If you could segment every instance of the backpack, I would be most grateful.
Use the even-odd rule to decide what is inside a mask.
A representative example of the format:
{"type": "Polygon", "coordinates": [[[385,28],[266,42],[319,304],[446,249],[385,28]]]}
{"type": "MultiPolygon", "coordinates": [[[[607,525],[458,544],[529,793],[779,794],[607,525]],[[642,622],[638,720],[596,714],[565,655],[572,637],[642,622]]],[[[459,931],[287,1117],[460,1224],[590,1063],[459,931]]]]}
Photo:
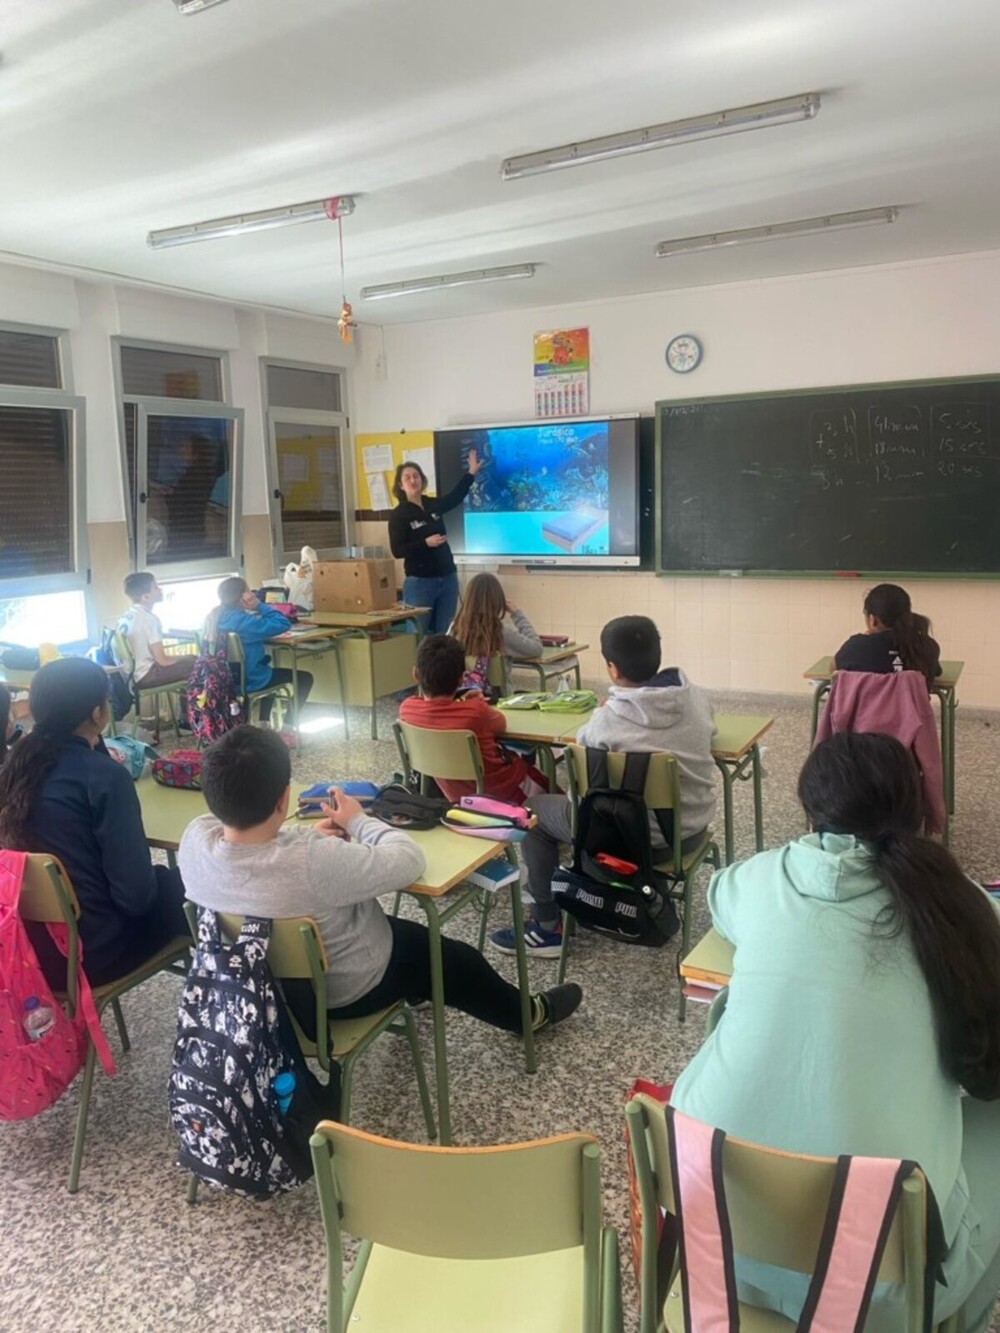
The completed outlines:
{"type": "Polygon", "coordinates": [[[438,826],[451,803],[442,797],[426,796],[413,792],[402,783],[393,783],[382,788],[369,808],[368,813],[392,826],[405,829],[426,830],[438,826]]]}
{"type": "MultiPolygon", "coordinates": [[[[55,999],[40,966],[17,906],[28,856],[25,852],[0,851],[0,1120],[18,1120],[33,1117],[57,1101],[84,1065],[90,1036],[106,1072],[112,1076],[117,1070],[98,1018],[91,991],[82,967],[78,969],[78,1006],[72,1018],[55,999]],[[53,1021],[33,1040],[25,1026],[25,1000],[37,999],[37,1010],[49,1010],[53,1021]]],[[[50,936],[64,956],[68,955],[69,931],[64,923],[46,923],[50,936]]]]}
{"type": "Polygon", "coordinates": [[[185,688],[186,701],[185,720],[192,733],[199,742],[207,745],[244,721],[243,707],[230,670],[225,648],[220,648],[212,654],[203,654],[196,659],[185,688]]]}
{"type": "Polygon", "coordinates": [[[154,747],[131,736],[122,735],[105,738],[103,743],[109,755],[127,769],[134,781],[142,777],[148,761],[156,761],[157,753],[154,747]]]}
{"type": "Polygon", "coordinates": [[[133,707],[133,699],[129,683],[115,659],[113,651],[113,631],[107,627],[101,630],[101,643],[87,654],[101,666],[114,669],[108,671],[109,699],[115,721],[123,720],[133,707]]]}
{"type": "Polygon", "coordinates": [[[306,1067],[291,1023],[278,999],[266,957],[271,928],[270,920],[246,916],[236,942],[223,945],[217,913],[201,907],[197,908],[197,944],[181,998],[169,1084],[169,1115],[180,1142],[177,1163],[200,1179],[242,1195],[264,1197],[297,1187],[313,1175],[308,1139],[319,1120],[339,1114],[339,1067],[331,1061],[331,1082],[325,1089],[306,1067]],[[281,1111],[273,1082],[283,1071],[296,1075],[291,1104],[281,1111]]]}
{"type": "Polygon", "coordinates": [[[155,758],[152,763],[152,777],[161,784],[170,787],[197,790],[201,789],[202,752],[190,749],[177,749],[168,755],[155,758]]]}
{"type": "Polygon", "coordinates": [[[679,922],[671,897],[669,877],[653,871],[649,819],[644,793],[650,753],[627,753],[621,788],[609,787],[607,750],[586,748],[588,790],[579,807],[572,865],[558,869],[551,884],[561,907],[586,928],[630,944],[660,948],[679,930],[679,922]]]}
{"type": "Polygon", "coordinates": [[[458,691],[480,691],[487,703],[494,703],[503,695],[500,687],[490,682],[488,677],[490,658],[485,654],[480,654],[474,660],[473,665],[465,670],[458,691]]]}

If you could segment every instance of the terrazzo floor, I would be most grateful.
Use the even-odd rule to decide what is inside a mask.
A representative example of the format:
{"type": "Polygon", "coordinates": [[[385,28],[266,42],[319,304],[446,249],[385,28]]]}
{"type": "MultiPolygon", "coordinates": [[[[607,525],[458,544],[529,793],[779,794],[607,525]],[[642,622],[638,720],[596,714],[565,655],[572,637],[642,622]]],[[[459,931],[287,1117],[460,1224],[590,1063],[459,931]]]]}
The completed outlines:
{"type": "MultiPolygon", "coordinates": [[[[261,1204],[204,1189],[195,1208],[185,1202],[186,1179],[172,1164],[173,1139],[167,1122],[165,1094],[180,981],[163,975],[123,1000],[133,1045],[114,1078],[96,1077],[80,1193],[71,1198],[65,1188],[78,1101],[76,1088],[37,1120],[0,1126],[0,1333],[45,1333],[57,1329],[119,1333],[228,1327],[247,1333],[314,1333],[324,1325],[324,1249],[317,1200],[312,1186],[261,1204]]],[[[676,1020],[675,950],[654,953],[580,935],[574,947],[569,975],[585,985],[584,1004],[573,1019],[540,1039],[538,1074],[525,1075],[518,1041],[456,1013],[447,1020],[455,1142],[467,1144],[519,1140],[572,1129],[591,1131],[602,1142],[605,1214],[619,1229],[627,1256],[627,1198],[622,1100],[637,1075],[665,1081],[681,1069],[703,1038],[705,1010],[690,1004],[685,1025],[676,1020]]],[[[957,810],[951,845],[968,872],[978,879],[1000,873],[996,826],[1000,810],[1000,715],[960,711],[957,724],[957,810]]],[[[804,831],[793,789],[808,744],[808,701],[800,697],[716,693],[716,709],[774,715],[764,755],[766,844],[770,847],[804,831]]],[[[357,1072],[352,1119],[356,1125],[395,1138],[422,1141],[423,1126],[405,1042],[378,1041],[357,1072]]],[[[396,705],[386,700],[380,707],[380,742],[367,740],[367,715],[354,711],[349,745],[336,730],[314,734],[294,761],[295,781],[388,776],[398,765],[390,728],[396,705]]],[[[753,851],[751,793],[748,786],[736,793],[737,856],[753,851]]],[[[634,1288],[625,1258],[626,1328],[636,1328],[634,1288]]],[[[552,985],[556,963],[534,960],[533,986],[552,985]]],[[[476,917],[470,911],[447,928],[471,939],[476,917]]],[[[417,1016],[428,1064],[432,1050],[429,1012],[417,1016]]],[[[706,927],[702,878],[694,939],[706,927]]],[[[490,952],[491,962],[513,979],[513,961],[490,952]]]]}

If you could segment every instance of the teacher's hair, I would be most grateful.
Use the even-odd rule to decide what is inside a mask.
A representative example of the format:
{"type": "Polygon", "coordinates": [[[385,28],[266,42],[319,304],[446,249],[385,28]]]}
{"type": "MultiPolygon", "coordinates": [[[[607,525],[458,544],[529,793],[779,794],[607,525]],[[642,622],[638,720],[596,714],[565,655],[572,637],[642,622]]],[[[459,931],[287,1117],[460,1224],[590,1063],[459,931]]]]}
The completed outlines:
{"type": "Polygon", "coordinates": [[[488,656],[502,652],[504,643],[502,621],[506,611],[506,599],[501,583],[494,574],[480,573],[470,581],[463,596],[461,605],[450,631],[461,642],[468,656],[488,656]]]}
{"type": "Polygon", "coordinates": [[[923,806],[920,777],[913,756],[898,740],[884,734],[840,733],[817,745],[804,764],[798,783],[799,798],[814,830],[852,835],[871,846],[876,871],[891,899],[875,923],[876,936],[887,939],[906,932],[926,981],[935,1014],[940,1055],[945,1071],[972,1095],[981,1099],[1000,1098],[1000,918],[986,893],[966,877],[946,848],[922,836],[923,806]]]}
{"type": "Polygon", "coordinates": [[[52,770],[67,739],[107,701],[109,690],[107,675],[102,667],[85,658],[61,658],[46,664],[35,674],[30,687],[30,710],[34,720],[33,728],[7,755],[0,770],[0,847],[19,850],[33,850],[27,844],[29,819],[34,802],[48,773],[52,770]]]}
{"type": "Polygon", "coordinates": [[[864,613],[872,616],[893,633],[896,648],[905,669],[920,671],[925,675],[929,684],[933,684],[938,666],[937,654],[930,640],[931,623],[926,616],[913,612],[909,593],[897,585],[886,583],[875,586],[867,593],[863,605],[864,613]]]}
{"type": "Polygon", "coordinates": [[[401,502],[406,499],[405,493],[402,487],[401,478],[404,470],[410,468],[418,472],[421,478],[424,491],[428,484],[428,479],[420,465],[412,461],[405,461],[396,466],[391,492],[396,499],[401,502]]]}

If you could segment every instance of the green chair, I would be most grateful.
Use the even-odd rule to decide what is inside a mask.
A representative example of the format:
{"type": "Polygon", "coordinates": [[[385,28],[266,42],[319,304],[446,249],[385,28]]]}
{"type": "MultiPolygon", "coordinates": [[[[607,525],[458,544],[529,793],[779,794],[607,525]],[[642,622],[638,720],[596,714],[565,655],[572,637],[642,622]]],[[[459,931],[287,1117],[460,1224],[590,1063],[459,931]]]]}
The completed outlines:
{"type": "MultiPolygon", "coordinates": [[[[487,683],[497,689],[501,696],[512,692],[503,655],[496,653],[489,656],[487,666],[487,683]]],[[[466,655],[465,662],[467,672],[475,668],[477,660],[476,656],[466,655]]]]}
{"type": "MultiPolygon", "coordinates": [[[[669,861],[654,864],[654,870],[669,878],[672,887],[669,893],[680,910],[682,928],[678,961],[689,953],[695,875],[707,859],[716,870],[721,866],[719,849],[707,829],[704,837],[694,850],[682,853],[680,836],[675,841],[669,861]]],[[[644,795],[645,803],[649,810],[673,810],[675,826],[678,830],[683,826],[678,767],[674,756],[664,752],[651,754],[644,795]]],[[[573,809],[574,831],[579,803],[587,791],[586,747],[573,743],[566,746],[566,766],[573,809]]],[[[609,784],[617,789],[623,781],[626,756],[625,752],[609,752],[608,757],[609,784]]],[[[564,979],[571,935],[571,924],[564,915],[563,941],[559,969],[559,982],[564,979]]],[[[686,1000],[682,985],[679,1002],[679,1021],[686,1019],[686,1000]]]]}
{"type": "MultiPolygon", "coordinates": [[[[311,983],[315,1004],[314,1032],[328,1034],[325,1042],[313,1040],[303,1030],[289,1008],[288,1012],[304,1055],[314,1058],[325,1073],[329,1074],[332,1060],[339,1061],[341,1072],[341,1122],[349,1123],[354,1072],[357,1061],[384,1032],[405,1036],[411,1051],[428,1137],[434,1140],[437,1132],[413,1010],[402,1000],[373,1014],[354,1019],[331,1019],[327,1012],[325,975],[328,967],[327,957],[318,926],[310,917],[272,919],[267,961],[275,980],[305,979],[311,983]]],[[[243,921],[242,914],[218,913],[223,936],[234,941],[238,937],[243,921]]],[[[191,1176],[187,1200],[194,1203],[197,1191],[197,1177],[191,1176]]],[[[194,936],[196,932],[195,908],[188,902],[186,909],[194,936]]]]}
{"type": "Polygon", "coordinates": [[[135,679],[135,657],[126,634],[117,628],[112,634],[112,653],[124,672],[134,701],[134,719],[131,733],[134,737],[140,721],[143,700],[152,699],[156,722],[156,731],[159,732],[160,697],[165,696],[173,730],[179,735],[175,703],[186,687],[185,681],[146,687],[139,686],[135,679]]]}
{"type": "MultiPolygon", "coordinates": [[[[727,1137],[721,1155],[734,1253],[748,1260],[811,1276],[824,1226],[838,1159],[788,1153],[727,1137]]],[[[641,1220],[640,1311],[639,1333],[684,1333],[684,1287],[675,1261],[673,1272],[658,1273],[658,1234],[662,1209],[676,1217],[672,1166],[663,1104],[643,1094],[631,1099],[626,1108],[629,1141],[638,1187],[641,1220]],[[658,1290],[668,1292],[660,1309],[658,1290]]],[[[926,1262],[927,1194],[923,1173],[916,1172],[904,1182],[876,1280],[900,1285],[905,1291],[905,1333],[919,1333],[924,1327],[924,1281],[926,1262]]],[[[779,1333],[796,1329],[795,1321],[739,1301],[740,1328],[745,1333],[779,1333]]],[[[964,1323],[960,1312],[934,1327],[941,1333],[960,1333],[964,1323]]]]}
{"type": "Polygon", "coordinates": [[[281,729],[286,704],[291,707],[293,696],[291,686],[287,684],[271,685],[259,690],[246,690],[246,665],[244,645],[240,635],[234,632],[226,632],[227,658],[229,662],[238,665],[239,687],[243,702],[244,711],[248,722],[252,722],[254,705],[258,705],[258,722],[260,717],[259,704],[266,699],[273,699],[274,709],[271,714],[270,725],[275,729],[281,729]]]}
{"type": "MultiPolygon", "coordinates": [[[[54,993],[72,1015],[76,1010],[78,987],[78,922],[80,906],[68,875],[58,858],[37,852],[28,857],[19,904],[20,915],[27,921],[62,923],[68,927],[69,947],[66,991],[54,993]]],[[[136,969],[109,983],[91,988],[98,1016],[110,1005],[113,1011],[123,1051],[128,1052],[130,1043],[119,998],[163,970],[186,973],[191,940],[187,935],[176,937],[136,969]]],[[[78,1191],[96,1060],[96,1047],[88,1040],[68,1187],[70,1194],[78,1191]]]]}
{"type": "Polygon", "coordinates": [[[575,1133],[527,1143],[457,1149],[402,1144],[323,1121],[311,1140],[327,1253],[327,1330],[342,1333],[352,1328],[433,1333],[621,1333],[622,1319],[617,1232],[602,1225],[599,1146],[592,1137],[575,1133]],[[344,1282],[344,1233],[363,1238],[358,1257],[344,1282]]]}

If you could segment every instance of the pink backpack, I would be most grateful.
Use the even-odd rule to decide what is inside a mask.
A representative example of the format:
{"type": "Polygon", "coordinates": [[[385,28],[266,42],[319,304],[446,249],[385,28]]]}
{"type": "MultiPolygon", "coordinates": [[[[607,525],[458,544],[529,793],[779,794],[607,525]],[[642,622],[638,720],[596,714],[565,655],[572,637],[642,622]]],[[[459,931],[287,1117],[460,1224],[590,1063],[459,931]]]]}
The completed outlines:
{"type": "MultiPolygon", "coordinates": [[[[0,1121],[31,1118],[56,1102],[85,1063],[89,1035],[108,1075],[117,1071],[101,1026],[89,984],[80,966],[78,970],[77,1011],[72,1019],[55,999],[40,966],[17,907],[26,867],[27,853],[0,850],[0,1121]],[[54,1021],[34,1040],[25,1027],[25,1002],[34,998],[39,1003],[31,1008],[50,1009],[54,1021]]],[[[68,956],[69,930],[65,924],[46,923],[49,933],[64,956],[68,956]]],[[[77,948],[82,959],[82,945],[77,948]]]]}

